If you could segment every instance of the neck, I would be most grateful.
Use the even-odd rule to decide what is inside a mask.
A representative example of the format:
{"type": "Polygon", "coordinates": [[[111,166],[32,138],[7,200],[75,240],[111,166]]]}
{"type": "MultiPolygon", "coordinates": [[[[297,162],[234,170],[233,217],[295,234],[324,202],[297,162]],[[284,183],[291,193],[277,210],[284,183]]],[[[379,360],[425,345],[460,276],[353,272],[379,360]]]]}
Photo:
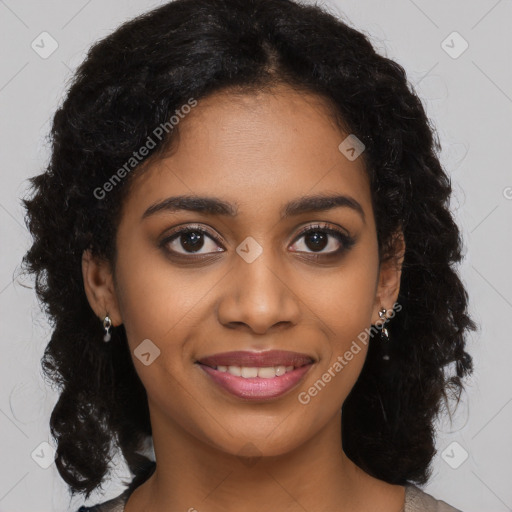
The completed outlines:
{"type": "Polygon", "coordinates": [[[370,476],[358,467],[343,453],[341,435],[341,414],[329,421],[321,431],[296,448],[279,455],[265,456],[250,442],[246,443],[240,455],[227,453],[190,434],[168,418],[155,418],[153,413],[152,422],[153,440],[157,465],[153,475],[132,493],[125,507],[125,512],[154,512],[162,510],[177,510],[205,512],[224,512],[230,510],[243,510],[247,512],[259,512],[267,509],[270,503],[273,509],[300,512],[307,510],[329,510],[357,512],[371,505],[376,512],[399,511],[403,505],[404,487],[393,486],[370,476]]]}

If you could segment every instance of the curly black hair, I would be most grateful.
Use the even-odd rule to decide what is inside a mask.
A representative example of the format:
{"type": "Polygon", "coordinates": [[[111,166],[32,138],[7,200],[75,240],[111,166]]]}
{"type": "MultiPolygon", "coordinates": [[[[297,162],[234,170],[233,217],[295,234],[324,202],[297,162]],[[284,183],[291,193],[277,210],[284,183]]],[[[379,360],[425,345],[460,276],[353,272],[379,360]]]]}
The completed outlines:
{"type": "Polygon", "coordinates": [[[87,249],[115,265],[115,236],[122,204],[134,176],[170,147],[179,130],[170,130],[127,176],[102,198],[97,192],[152,134],[193,97],[196,101],[218,91],[255,92],[281,84],[322,97],[347,133],[355,134],[366,146],[363,157],[370,180],[381,262],[393,256],[394,236],[401,229],[406,243],[398,301],[403,309],[389,324],[391,358],[386,367],[382,362],[379,343],[371,342],[362,372],[342,408],[344,452],[370,475],[393,484],[426,483],[431,474],[430,464],[435,453],[435,422],[444,404],[455,398],[458,404],[464,386],[461,379],[473,371],[472,357],[465,351],[467,331],[477,329],[467,310],[468,295],[454,265],[462,259],[462,239],[449,208],[451,182],[438,160],[441,145],[418,97],[399,63],[376,53],[368,37],[319,6],[288,0],[175,0],[130,20],[93,45],[75,73],[64,100],[54,115],[50,136],[52,153],[45,171],[31,179],[31,195],[23,200],[34,243],[23,258],[23,269],[35,275],[35,288],[54,329],[42,360],[44,374],[61,391],[50,420],[51,433],[57,442],[56,465],[72,492],[88,496],[104,482],[114,455],[121,453],[138,483],[147,473],[149,459],[140,450],[152,434],[146,392],[134,368],[123,326],[115,327],[111,344],[101,343],[102,326],[86,299],[81,268],[82,253],[87,249]]]}

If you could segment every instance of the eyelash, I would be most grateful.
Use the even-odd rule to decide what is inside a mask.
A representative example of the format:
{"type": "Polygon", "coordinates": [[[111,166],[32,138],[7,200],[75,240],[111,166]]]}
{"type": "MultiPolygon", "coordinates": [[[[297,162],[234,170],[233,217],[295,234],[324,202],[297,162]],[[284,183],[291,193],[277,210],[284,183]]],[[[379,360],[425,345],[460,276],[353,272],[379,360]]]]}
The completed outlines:
{"type": "MultiPolygon", "coordinates": [[[[322,232],[332,236],[340,242],[341,248],[335,251],[325,253],[317,252],[304,252],[308,256],[303,256],[304,251],[295,251],[304,257],[314,259],[341,256],[341,254],[347,251],[356,243],[354,238],[336,229],[331,228],[325,224],[314,224],[306,227],[299,232],[293,243],[295,243],[303,236],[311,232],[322,232]]],[[[215,254],[215,252],[206,254],[180,253],[167,248],[168,244],[181,236],[181,235],[193,232],[205,235],[214,240],[217,244],[222,245],[221,240],[200,225],[189,225],[186,227],[175,231],[160,242],[159,246],[176,258],[180,258],[190,260],[204,259],[215,254]]]]}

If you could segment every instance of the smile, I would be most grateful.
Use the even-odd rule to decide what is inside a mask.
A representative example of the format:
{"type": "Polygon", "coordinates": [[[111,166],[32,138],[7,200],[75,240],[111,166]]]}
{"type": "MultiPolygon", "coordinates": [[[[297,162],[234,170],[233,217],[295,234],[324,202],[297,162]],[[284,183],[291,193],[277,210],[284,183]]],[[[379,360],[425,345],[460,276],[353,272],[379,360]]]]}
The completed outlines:
{"type": "Polygon", "coordinates": [[[299,367],[289,366],[261,367],[220,366],[212,367],[198,363],[204,372],[210,377],[210,381],[236,397],[251,400],[271,400],[282,396],[295,388],[304,377],[314,363],[309,363],[299,367]]]}
{"type": "Polygon", "coordinates": [[[264,367],[218,366],[213,368],[219,371],[229,373],[232,375],[245,378],[253,378],[257,377],[266,379],[281,376],[293,370],[295,366],[278,366],[264,367]]]}

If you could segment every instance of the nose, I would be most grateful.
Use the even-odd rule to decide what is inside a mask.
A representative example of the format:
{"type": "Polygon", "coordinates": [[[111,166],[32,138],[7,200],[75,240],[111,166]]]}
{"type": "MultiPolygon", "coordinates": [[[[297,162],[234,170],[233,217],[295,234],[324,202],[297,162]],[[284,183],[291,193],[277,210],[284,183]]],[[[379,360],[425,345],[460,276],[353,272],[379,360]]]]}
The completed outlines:
{"type": "Polygon", "coordinates": [[[294,284],[290,270],[286,270],[284,265],[280,263],[271,250],[263,250],[259,256],[251,262],[238,255],[234,258],[233,269],[229,273],[218,304],[217,313],[219,322],[227,328],[251,331],[258,334],[265,334],[272,330],[285,328],[297,324],[300,313],[300,301],[294,290],[294,284]]]}

